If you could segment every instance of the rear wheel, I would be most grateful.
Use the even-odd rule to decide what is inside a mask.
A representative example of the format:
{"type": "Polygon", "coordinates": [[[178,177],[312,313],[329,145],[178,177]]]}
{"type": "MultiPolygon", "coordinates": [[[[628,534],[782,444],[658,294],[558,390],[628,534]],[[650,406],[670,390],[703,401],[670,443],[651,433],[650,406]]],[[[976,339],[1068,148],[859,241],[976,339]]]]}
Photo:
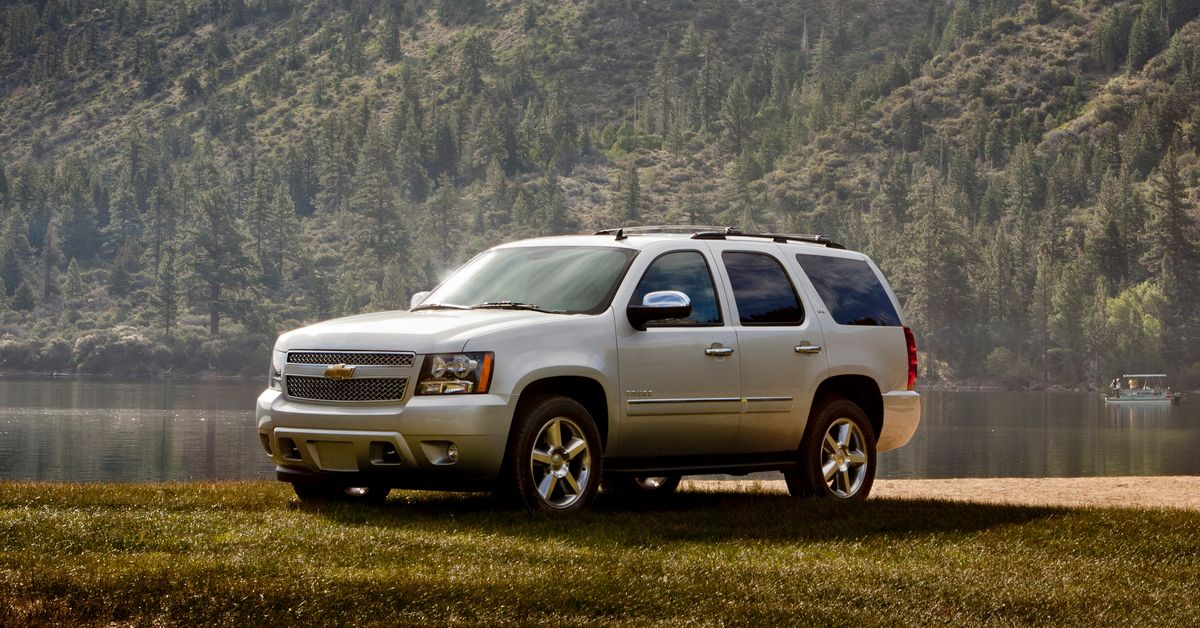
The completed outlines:
{"type": "Polygon", "coordinates": [[[845,399],[836,399],[825,403],[813,415],[813,423],[800,448],[800,460],[796,469],[785,473],[785,479],[792,495],[800,497],[812,496],[842,500],[862,500],[867,498],[873,485],[876,469],[876,443],[874,431],[865,413],[857,404],[845,399]]]}
{"type": "Polygon", "coordinates": [[[513,496],[519,504],[528,509],[560,511],[585,509],[591,504],[597,492],[602,471],[602,451],[599,433],[589,412],[582,405],[570,398],[555,396],[539,400],[517,417],[518,422],[511,444],[503,491],[513,496]]]}
{"type": "Polygon", "coordinates": [[[298,498],[303,502],[327,502],[336,501],[366,503],[381,503],[385,501],[390,491],[390,487],[380,486],[348,487],[330,484],[313,482],[294,482],[292,486],[298,498]]]}

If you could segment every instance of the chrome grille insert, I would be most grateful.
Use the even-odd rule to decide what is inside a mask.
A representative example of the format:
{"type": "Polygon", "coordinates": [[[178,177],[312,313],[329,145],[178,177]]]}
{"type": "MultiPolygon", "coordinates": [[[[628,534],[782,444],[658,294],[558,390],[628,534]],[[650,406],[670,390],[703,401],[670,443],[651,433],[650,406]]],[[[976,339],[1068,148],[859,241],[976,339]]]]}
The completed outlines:
{"type": "Polygon", "coordinates": [[[361,402],[376,401],[395,401],[403,399],[407,384],[407,378],[365,378],[337,380],[320,377],[289,375],[285,377],[288,396],[292,398],[322,401],[361,402]]]}
{"type": "Polygon", "coordinates": [[[407,367],[413,366],[416,354],[412,352],[327,352],[293,351],[287,354],[287,363],[302,364],[324,365],[341,364],[359,366],[384,366],[407,367]]]}

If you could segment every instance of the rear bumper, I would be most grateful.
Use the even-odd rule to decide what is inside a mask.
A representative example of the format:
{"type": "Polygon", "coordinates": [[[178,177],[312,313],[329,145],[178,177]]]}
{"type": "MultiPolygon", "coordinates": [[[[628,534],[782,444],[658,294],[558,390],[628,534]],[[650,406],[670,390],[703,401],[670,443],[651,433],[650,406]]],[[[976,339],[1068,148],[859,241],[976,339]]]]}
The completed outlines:
{"type": "Polygon", "coordinates": [[[413,488],[487,488],[494,483],[502,464],[513,412],[506,395],[478,395],[446,397],[411,397],[402,404],[390,405],[300,403],[286,399],[279,391],[266,390],[257,398],[256,413],[259,436],[277,468],[277,478],[286,481],[329,482],[355,486],[369,484],[413,488]]]}
{"type": "Polygon", "coordinates": [[[919,425],[921,417],[921,402],[920,395],[914,391],[893,391],[882,395],[884,412],[883,427],[877,441],[877,451],[881,452],[901,447],[909,441],[919,425]]]}

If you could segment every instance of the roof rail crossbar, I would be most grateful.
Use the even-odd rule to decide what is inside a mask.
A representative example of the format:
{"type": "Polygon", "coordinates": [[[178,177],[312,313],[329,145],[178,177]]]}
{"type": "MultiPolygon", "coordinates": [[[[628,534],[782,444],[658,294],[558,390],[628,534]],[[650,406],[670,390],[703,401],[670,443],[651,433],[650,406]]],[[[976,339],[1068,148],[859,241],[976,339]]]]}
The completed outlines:
{"type": "Polygon", "coordinates": [[[724,239],[728,236],[735,236],[770,239],[777,243],[800,242],[818,244],[835,249],[846,249],[843,244],[836,242],[825,236],[813,234],[789,234],[767,233],[749,233],[731,228],[726,228],[722,230],[698,232],[692,235],[692,239],[724,239]]]}
{"type": "Polygon", "coordinates": [[[615,228],[608,228],[595,231],[592,235],[615,235],[619,233],[630,234],[667,234],[671,233],[684,234],[691,234],[705,230],[719,230],[726,227],[712,226],[688,225],[652,225],[650,226],[639,226],[615,228]]]}
{"type": "Polygon", "coordinates": [[[659,226],[646,226],[611,228],[595,231],[592,235],[614,235],[616,240],[622,240],[633,234],[690,234],[693,239],[724,239],[728,236],[735,236],[770,239],[777,243],[800,242],[817,244],[836,249],[845,249],[845,246],[822,235],[762,233],[748,233],[732,227],[689,225],[663,225],[659,226]]]}

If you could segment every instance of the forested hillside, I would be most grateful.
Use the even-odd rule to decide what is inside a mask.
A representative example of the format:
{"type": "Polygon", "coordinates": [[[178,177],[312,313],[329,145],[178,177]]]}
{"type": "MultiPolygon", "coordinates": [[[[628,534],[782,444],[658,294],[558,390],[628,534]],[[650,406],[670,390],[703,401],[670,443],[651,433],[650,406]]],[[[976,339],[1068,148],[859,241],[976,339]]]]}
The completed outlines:
{"type": "Polygon", "coordinates": [[[1200,384],[1200,225],[1200,0],[1095,1],[1031,0],[384,0],[43,0],[0,7],[0,370],[122,373],[260,373],[275,334],[303,323],[346,313],[396,308],[484,246],[519,237],[583,231],[628,224],[689,223],[824,234],[873,255],[891,279],[917,334],[927,381],[984,382],[1016,386],[1097,385],[1121,370],[1164,369],[1200,384]]]}

